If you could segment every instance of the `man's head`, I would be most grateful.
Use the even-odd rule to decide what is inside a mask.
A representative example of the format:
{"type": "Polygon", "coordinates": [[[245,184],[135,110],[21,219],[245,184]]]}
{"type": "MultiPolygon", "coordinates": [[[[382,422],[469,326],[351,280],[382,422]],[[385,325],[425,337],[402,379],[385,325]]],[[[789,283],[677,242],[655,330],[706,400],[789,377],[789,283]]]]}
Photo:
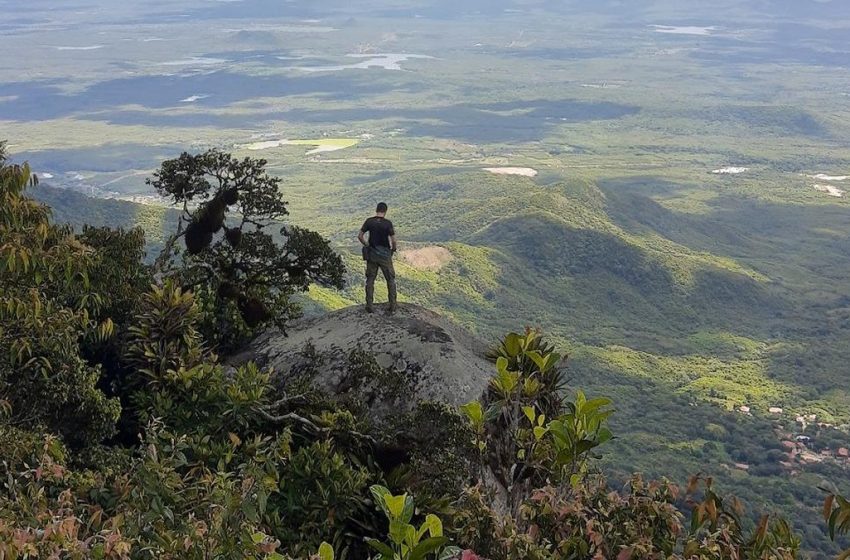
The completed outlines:
{"type": "Polygon", "coordinates": [[[380,216],[384,216],[387,212],[388,208],[387,204],[383,202],[381,202],[377,204],[376,210],[376,214],[380,216]]]}

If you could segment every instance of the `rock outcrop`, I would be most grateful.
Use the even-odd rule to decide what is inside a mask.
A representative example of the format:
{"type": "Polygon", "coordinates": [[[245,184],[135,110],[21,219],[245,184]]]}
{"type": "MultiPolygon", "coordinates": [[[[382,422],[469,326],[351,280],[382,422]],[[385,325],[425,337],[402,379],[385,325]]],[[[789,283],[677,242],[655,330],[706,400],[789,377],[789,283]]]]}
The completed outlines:
{"type": "Polygon", "coordinates": [[[367,407],[373,419],[379,420],[391,415],[413,412],[422,402],[440,402],[454,407],[481,397],[494,368],[485,358],[486,346],[467,332],[436,313],[415,305],[403,304],[393,316],[386,316],[380,311],[369,315],[362,306],[348,308],[318,317],[302,319],[291,324],[286,335],[274,329],[259,337],[242,353],[231,361],[236,365],[251,360],[264,367],[272,367],[282,386],[308,377],[313,386],[332,395],[352,397],[367,407]]]}

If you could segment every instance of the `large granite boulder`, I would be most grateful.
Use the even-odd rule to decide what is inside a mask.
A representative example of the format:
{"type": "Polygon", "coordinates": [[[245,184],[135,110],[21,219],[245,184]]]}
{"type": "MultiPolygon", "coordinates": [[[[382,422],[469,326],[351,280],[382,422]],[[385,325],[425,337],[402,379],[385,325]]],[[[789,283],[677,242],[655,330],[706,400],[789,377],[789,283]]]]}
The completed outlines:
{"type": "Polygon", "coordinates": [[[329,394],[355,400],[365,406],[373,420],[379,421],[391,415],[414,412],[422,402],[438,402],[454,407],[481,397],[495,368],[485,359],[486,346],[463,329],[437,314],[419,306],[404,303],[393,316],[385,316],[381,310],[369,315],[362,306],[348,308],[317,317],[303,319],[292,323],[285,334],[277,330],[272,330],[260,336],[230,362],[236,365],[249,361],[274,369],[277,381],[284,387],[307,378],[313,386],[329,394]]]}

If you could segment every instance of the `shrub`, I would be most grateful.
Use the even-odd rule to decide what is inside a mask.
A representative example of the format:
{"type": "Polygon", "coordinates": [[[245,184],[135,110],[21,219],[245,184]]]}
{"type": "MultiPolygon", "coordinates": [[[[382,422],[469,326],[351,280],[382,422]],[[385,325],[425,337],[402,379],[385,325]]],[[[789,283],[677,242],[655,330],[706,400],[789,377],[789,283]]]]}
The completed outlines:
{"type": "Polygon", "coordinates": [[[61,434],[68,444],[79,447],[96,443],[112,434],[121,408],[118,401],[107,397],[98,387],[101,371],[99,367],[90,365],[81,354],[81,341],[108,338],[112,333],[112,323],[108,318],[101,324],[93,316],[102,305],[103,297],[93,290],[90,280],[93,264],[92,249],[83,244],[69,229],[50,224],[50,211],[25,195],[25,189],[35,182],[28,166],[0,166],[0,284],[3,288],[0,300],[0,396],[7,408],[7,422],[21,428],[61,434]]]}

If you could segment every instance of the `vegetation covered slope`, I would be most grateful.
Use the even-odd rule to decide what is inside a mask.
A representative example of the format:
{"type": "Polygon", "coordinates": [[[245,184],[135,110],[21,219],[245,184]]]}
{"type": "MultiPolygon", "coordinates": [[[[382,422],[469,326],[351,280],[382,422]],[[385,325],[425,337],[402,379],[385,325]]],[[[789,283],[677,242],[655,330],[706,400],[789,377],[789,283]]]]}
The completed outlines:
{"type": "Polygon", "coordinates": [[[308,309],[340,307],[363,300],[358,256],[346,242],[361,223],[354,211],[363,198],[393,200],[392,215],[404,243],[397,266],[405,299],[440,309],[489,339],[521,323],[540,327],[571,352],[571,382],[617,399],[619,412],[611,422],[624,439],[613,442],[605,460],[614,476],[625,480],[635,471],[682,480],[696,472],[709,472],[751,502],[795,516],[809,547],[824,548],[824,528],[819,518],[822,478],[841,480],[845,474],[839,458],[813,459],[805,454],[790,456],[786,442],[804,434],[815,439],[812,452],[848,446],[844,431],[798,424],[797,415],[817,414],[822,419],[839,425],[847,420],[843,385],[846,323],[840,319],[847,300],[846,285],[839,281],[847,266],[846,247],[823,222],[839,228],[850,216],[841,206],[815,207],[746,199],[734,185],[719,187],[717,196],[703,207],[677,208],[676,188],[650,179],[597,184],[584,180],[548,183],[467,172],[435,174],[418,172],[347,187],[346,193],[319,197],[314,206],[321,211],[312,222],[331,235],[349,263],[348,287],[342,292],[313,287],[308,309]],[[444,247],[451,256],[437,267],[424,268],[407,259],[404,249],[444,247]]]}
{"type": "MultiPolygon", "coordinates": [[[[847,277],[850,273],[845,233],[850,213],[845,205],[782,204],[748,196],[736,180],[715,181],[711,200],[682,208],[682,189],[650,177],[597,183],[581,179],[549,183],[517,177],[491,177],[483,173],[401,174],[369,184],[350,186],[318,204],[327,214],[346,216],[364,199],[393,201],[392,215],[406,248],[442,246],[453,255],[436,271],[399,263],[402,293],[412,301],[439,308],[487,337],[509,328],[510,320],[541,327],[571,350],[573,381],[622,400],[622,413],[613,420],[618,430],[642,442],[639,449],[623,442],[607,461],[622,474],[637,470],[656,475],[704,470],[734,484],[737,492],[770,507],[794,513],[811,543],[822,535],[819,514],[821,477],[846,477],[841,458],[789,459],[787,441],[812,430],[795,421],[798,415],[818,415],[818,421],[840,426],[848,422],[845,361],[847,357],[847,277]]],[[[846,432],[824,427],[819,437],[833,453],[850,443],[846,432]]],[[[360,301],[359,278],[354,274],[346,301],[360,301]]],[[[346,228],[357,230],[354,218],[348,224],[330,226],[344,238],[346,228]]]]}
{"type": "MultiPolygon", "coordinates": [[[[143,182],[164,159],[183,151],[218,147],[267,158],[293,210],[292,224],[312,227],[332,239],[351,269],[347,292],[311,287],[308,312],[362,302],[353,233],[381,197],[388,201],[405,249],[444,250],[431,265],[405,254],[396,263],[408,298],[448,314],[489,340],[523,324],[539,325],[571,355],[574,382],[617,398],[616,432],[638,438],[639,448],[615,439],[608,461],[623,473],[672,474],[678,482],[702,467],[751,499],[799,518],[807,550],[817,551],[825,541],[818,515],[822,477],[845,480],[846,461],[833,456],[847,446],[848,197],[848,133],[848,5],[817,1],[707,2],[665,0],[540,2],[521,0],[458,2],[439,0],[298,3],[251,0],[235,3],[180,0],[180,15],[172,5],[91,0],[103,10],[47,9],[45,2],[5,3],[11,17],[0,38],[5,51],[25,53],[6,61],[0,86],[0,119],[20,156],[64,186],[113,195],[148,195],[143,182]],[[374,62],[367,68],[351,68],[355,53],[412,53],[430,56],[402,61],[399,71],[374,62]],[[278,143],[284,139],[318,143],[345,139],[356,144],[335,152],[307,153],[309,147],[278,143]],[[538,172],[535,178],[492,175],[483,168],[516,167],[538,172]],[[795,437],[815,437],[811,446],[791,459],[795,437]],[[43,33],[58,13],[67,24],[43,33]],[[265,140],[276,146],[254,151],[265,140]]],[[[81,216],[99,203],[87,202],[75,212],[81,216]]]]}
{"type": "MultiPolygon", "coordinates": [[[[712,480],[694,476],[687,490],[635,477],[622,493],[612,493],[596,470],[591,451],[612,441],[610,399],[588,399],[581,390],[568,399],[561,356],[535,331],[508,334],[490,355],[496,372],[481,398],[455,408],[424,401],[413,411],[389,416],[384,428],[361,413],[358,403],[311,387],[311,373],[323,367],[318,358],[301,378],[273,384],[272,374],[249,362],[237,368],[225,369],[214,350],[226,351],[234,328],[219,321],[225,303],[191,272],[202,263],[212,272],[250,253],[220,252],[211,238],[199,250],[189,235],[170,236],[165,255],[178,251],[175,238],[185,245],[184,258],[166,267],[162,258],[152,268],[142,262],[143,237],[139,231],[85,227],[80,235],[52,222],[49,209],[25,195],[33,179],[27,166],[0,166],[0,552],[5,558],[317,558],[480,559],[603,557],[692,559],[796,559],[800,541],[782,518],[764,516],[751,529],[737,504],[717,495],[712,480]],[[421,516],[422,505],[442,513],[421,516]]],[[[251,205],[269,194],[263,161],[236,161],[218,152],[196,159],[197,182],[168,182],[169,167],[187,159],[168,161],[157,178],[179,198],[190,193],[206,201],[186,217],[191,224],[207,224],[220,195],[241,208],[241,226],[232,223],[223,238],[233,245],[227,232],[245,225],[244,217],[254,217],[244,242],[262,244],[263,216],[251,205]],[[239,178],[237,191],[224,171],[217,188],[202,179],[221,162],[239,178]]],[[[363,384],[394,375],[359,348],[352,350],[348,375],[363,384]]],[[[826,504],[831,526],[844,531],[845,501],[826,504]]],[[[285,320],[293,311],[285,305],[268,308],[272,315],[259,323],[285,320]]],[[[288,297],[285,287],[278,294],[252,291],[255,297],[288,297]]],[[[247,328],[261,325],[241,313],[247,328]]],[[[289,278],[293,288],[302,285],[302,278],[289,278]]]]}

